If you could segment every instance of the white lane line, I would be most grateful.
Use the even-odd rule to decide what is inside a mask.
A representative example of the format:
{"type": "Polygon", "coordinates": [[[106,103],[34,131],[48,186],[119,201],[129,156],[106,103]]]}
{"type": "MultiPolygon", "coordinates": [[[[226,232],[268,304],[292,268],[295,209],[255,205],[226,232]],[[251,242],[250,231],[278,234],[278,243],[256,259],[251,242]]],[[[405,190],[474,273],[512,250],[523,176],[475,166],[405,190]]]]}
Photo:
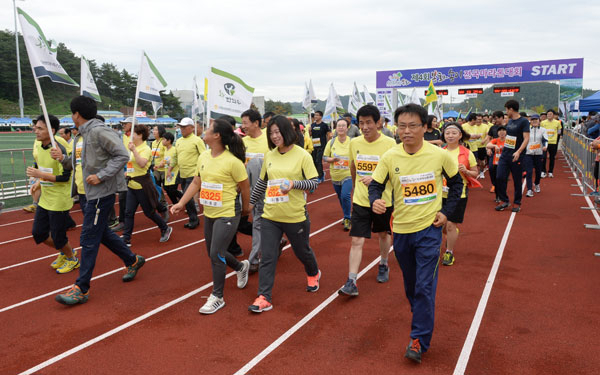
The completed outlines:
{"type": "MultiPolygon", "coordinates": [[[[463,375],[466,369],[470,356],[487,304],[505,248],[515,218],[517,213],[512,212],[506,227],[500,244],[481,297],[475,314],[456,365],[454,370],[453,375],[463,375]]],[[[522,186],[522,193],[526,186],[526,185],[523,179],[522,186]]]]}
{"type": "Polygon", "coordinates": [[[577,184],[578,184],[581,191],[587,203],[589,208],[591,208],[591,211],[598,225],[600,225],[600,216],[596,210],[593,203],[592,202],[589,198],[589,196],[585,195],[585,191],[584,191],[582,182],[578,178],[576,173],[571,170],[572,173],[576,180],[577,184]]]}
{"type": "MultiPolygon", "coordinates": [[[[58,289],[52,291],[20,302],[0,309],[0,313],[10,310],[15,308],[41,299],[58,293],[62,291],[68,290],[72,285],[58,289]]],[[[165,252],[146,259],[146,262],[159,258],[163,256],[202,242],[206,239],[202,239],[165,252]]],[[[107,276],[125,269],[125,267],[119,267],[119,268],[112,270],[100,275],[96,276],[91,279],[92,281],[107,276]]],[[[307,203],[308,204],[316,202],[329,197],[337,195],[334,193],[307,203]]],[[[341,219],[336,222],[338,223],[342,221],[341,219]]],[[[315,232],[315,234],[320,232],[322,230],[315,232]]],[[[182,220],[188,220],[186,218],[182,220]]]]}
{"type": "MultiPolygon", "coordinates": [[[[330,295],[327,299],[305,316],[287,331],[240,369],[233,375],[240,375],[245,374],[276,349],[301,328],[338,297],[339,295],[336,289],[336,291],[330,295]]],[[[361,277],[372,268],[379,263],[381,257],[380,256],[375,259],[357,275],[357,279],[361,277]]],[[[394,248],[390,248],[390,252],[394,248]]]]}
{"type": "MultiPolygon", "coordinates": [[[[46,361],[21,373],[23,375],[33,374],[44,368],[57,362],[90,346],[99,342],[156,314],[167,309],[172,306],[189,298],[214,285],[210,282],[197,289],[196,289],[157,308],[123,324],[101,335],[89,340],[46,361]]],[[[339,223],[343,220],[340,219],[310,234],[309,238],[332,227],[339,223]]],[[[235,270],[226,275],[226,279],[236,274],[235,270]]],[[[284,247],[284,249],[290,248],[289,244],[284,247]]]]}
{"type": "MultiPolygon", "coordinates": [[[[33,219],[28,219],[12,222],[1,224],[0,223],[0,227],[8,226],[22,223],[27,222],[33,221],[35,219],[31,218],[33,219]]],[[[82,210],[80,209],[76,210],[70,211],[70,213],[80,212],[82,210]]]]}
{"type": "MultiPolygon", "coordinates": [[[[0,272],[9,269],[14,268],[46,259],[48,259],[56,256],[56,253],[52,253],[52,254],[23,262],[0,268],[0,272]]],[[[157,228],[157,226],[153,226],[148,228],[137,231],[132,233],[132,235],[138,234],[147,231],[157,228]]],[[[326,199],[335,195],[335,193],[314,200],[307,203],[308,204],[314,203],[322,200],[326,199]]],[[[172,224],[188,220],[188,218],[181,219],[167,223],[172,224]]],[[[73,249],[78,251],[82,247],[78,247],[73,249]]],[[[203,216],[203,214],[199,214],[198,217],[203,216]]]]}

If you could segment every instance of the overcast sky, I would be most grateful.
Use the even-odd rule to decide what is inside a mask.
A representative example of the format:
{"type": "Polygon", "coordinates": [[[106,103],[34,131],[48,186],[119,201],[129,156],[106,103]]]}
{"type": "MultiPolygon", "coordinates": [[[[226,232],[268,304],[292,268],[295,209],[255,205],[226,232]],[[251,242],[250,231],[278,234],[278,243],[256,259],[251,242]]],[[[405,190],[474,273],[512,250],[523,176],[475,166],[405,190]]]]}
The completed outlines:
{"type": "MultiPolygon", "coordinates": [[[[238,76],[255,89],[255,95],[275,100],[302,101],[304,83],[311,79],[319,99],[326,99],[329,85],[333,82],[339,95],[350,94],[353,81],[375,93],[375,72],[379,70],[409,69],[584,57],[584,88],[600,89],[600,0],[543,1],[511,0],[495,1],[454,0],[386,1],[331,0],[311,1],[242,1],[236,0],[214,1],[153,0],[139,1],[26,0],[16,2],[38,23],[48,38],[64,43],[77,55],[83,55],[99,63],[110,62],[137,75],[142,50],[146,51],[166,80],[170,89],[191,89],[193,75],[197,76],[202,91],[203,79],[211,66],[227,71],[238,76]]],[[[14,30],[12,1],[4,0],[0,12],[1,29],[14,30]]],[[[24,79],[32,78],[24,71],[24,79]]]]}

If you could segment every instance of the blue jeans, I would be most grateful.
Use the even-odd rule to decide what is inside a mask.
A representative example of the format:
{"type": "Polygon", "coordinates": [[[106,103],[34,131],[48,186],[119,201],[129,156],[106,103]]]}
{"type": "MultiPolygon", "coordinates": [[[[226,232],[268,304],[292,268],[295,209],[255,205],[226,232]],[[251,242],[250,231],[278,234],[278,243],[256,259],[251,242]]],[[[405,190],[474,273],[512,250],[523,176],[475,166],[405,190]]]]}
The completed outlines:
{"type": "Polygon", "coordinates": [[[125,266],[130,266],[136,261],[136,257],[122,239],[108,227],[108,218],[111,208],[115,203],[115,195],[113,194],[105,197],[84,202],[82,208],[84,215],[84,219],[80,239],[81,251],[79,275],[76,283],[81,289],[84,294],[89,290],[92,276],[100,244],[104,245],[111,251],[124,261],[125,266]]]}
{"type": "Polygon", "coordinates": [[[435,299],[437,283],[440,249],[442,238],[442,228],[431,226],[418,232],[405,234],[393,233],[393,246],[396,257],[403,273],[405,293],[409,301],[413,315],[410,335],[411,339],[419,339],[424,353],[430,346],[434,325],[435,299]]]}
{"type": "Polygon", "coordinates": [[[346,179],[342,185],[333,184],[333,187],[338,197],[341,206],[343,211],[344,219],[351,219],[351,210],[352,202],[351,198],[352,186],[352,179],[346,179]]]}

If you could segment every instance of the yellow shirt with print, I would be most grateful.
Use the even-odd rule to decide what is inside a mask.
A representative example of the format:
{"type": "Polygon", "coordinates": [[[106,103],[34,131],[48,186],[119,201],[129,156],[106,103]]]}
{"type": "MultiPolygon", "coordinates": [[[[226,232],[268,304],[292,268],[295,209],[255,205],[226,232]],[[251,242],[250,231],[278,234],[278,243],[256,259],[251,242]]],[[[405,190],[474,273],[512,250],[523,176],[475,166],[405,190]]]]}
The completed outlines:
{"type": "Polygon", "coordinates": [[[204,207],[204,213],[208,218],[231,217],[235,217],[235,200],[237,196],[237,187],[239,182],[246,180],[248,176],[243,162],[237,158],[229,151],[226,150],[217,157],[213,157],[210,151],[202,153],[198,160],[197,170],[202,182],[200,194],[200,202],[204,207]]]}
{"type": "Polygon", "coordinates": [[[187,137],[182,137],[177,140],[175,146],[177,150],[177,159],[179,167],[179,173],[181,178],[188,178],[196,176],[198,160],[201,153],[202,153],[206,150],[206,146],[201,138],[193,134],[192,134],[187,137]]]}
{"type": "Polygon", "coordinates": [[[165,161],[165,186],[175,185],[179,171],[179,168],[177,158],[177,148],[172,145],[170,149],[165,149],[164,159],[165,161]],[[169,168],[171,168],[171,174],[167,174],[169,168]]]}
{"type": "MultiPolygon", "coordinates": [[[[477,162],[475,156],[472,151],[469,151],[469,167],[477,166],[477,162]]],[[[463,188],[461,196],[461,198],[466,198],[466,191],[468,182],[466,178],[461,173],[461,175],[463,182],[463,188]]],[[[455,148],[457,149],[451,150],[446,149],[452,156],[452,157],[456,159],[458,164],[458,159],[460,148],[455,148]]],[[[445,188],[443,192],[443,198],[447,198],[448,194],[445,188]]]]}
{"type": "Polygon", "coordinates": [[[552,121],[546,120],[542,121],[540,125],[542,127],[546,129],[546,132],[548,136],[548,144],[557,144],[558,140],[558,135],[560,128],[561,130],[561,125],[559,121],[553,119],[552,121]]]}
{"type": "Polygon", "coordinates": [[[351,176],[349,160],[350,152],[350,147],[351,138],[347,136],[343,144],[338,137],[335,137],[333,141],[328,141],[323,155],[326,157],[336,157],[340,158],[340,161],[334,163],[330,163],[330,173],[332,181],[341,181],[351,176]]]}
{"type": "MultiPolygon", "coordinates": [[[[127,170],[127,177],[133,177],[142,176],[146,174],[150,166],[151,162],[152,151],[145,141],[135,148],[137,150],[141,158],[147,159],[147,162],[144,167],[140,167],[136,161],[133,152],[130,151],[130,159],[126,166],[127,170]]],[[[128,187],[132,189],[136,190],[143,189],[140,183],[130,180],[128,183],[128,187]]]]}
{"type": "Polygon", "coordinates": [[[77,188],[77,193],[85,195],[84,185],[82,171],[82,166],[81,162],[82,160],[81,156],[83,147],[83,138],[84,137],[80,136],[77,141],[75,145],[75,151],[73,155],[72,155],[75,159],[75,184],[77,188]]]}
{"type": "Polygon", "coordinates": [[[394,196],[393,231],[400,234],[414,233],[429,227],[433,222],[437,213],[441,210],[442,205],[443,171],[451,178],[458,172],[458,165],[457,158],[452,156],[448,151],[424,141],[422,148],[412,155],[408,154],[401,143],[384,154],[373,175],[374,180],[381,184],[388,177],[393,187],[394,196]]]}
{"type": "MultiPolygon", "coordinates": [[[[260,178],[270,182],[274,187],[277,183],[277,180],[281,179],[296,180],[306,180],[317,178],[318,174],[310,154],[295,144],[292,149],[284,154],[281,154],[277,148],[268,152],[265,157],[260,174],[260,178]]],[[[262,217],[273,221],[289,223],[295,223],[302,222],[306,220],[305,208],[306,204],[306,192],[296,189],[288,191],[286,201],[274,203],[269,203],[269,186],[265,196],[264,211],[262,217]]]]}
{"type": "MultiPolygon", "coordinates": [[[[49,211],[67,211],[71,209],[73,205],[73,200],[71,199],[70,178],[69,181],[61,182],[55,182],[40,180],[41,194],[39,202],[39,206],[49,211]]],[[[64,171],[62,164],[50,156],[51,145],[45,150],[39,141],[36,152],[38,169],[43,172],[52,174],[56,176],[62,175],[64,171]]]]}
{"type": "Polygon", "coordinates": [[[261,134],[257,137],[253,138],[248,135],[242,138],[245,146],[246,146],[246,163],[251,159],[257,158],[264,159],[264,155],[269,151],[268,143],[266,134],[266,130],[261,130],[261,134]]]}
{"type": "MultiPolygon", "coordinates": [[[[349,148],[349,162],[355,166],[356,172],[356,178],[354,186],[353,203],[365,207],[370,207],[368,195],[368,186],[358,180],[364,176],[372,176],[381,158],[387,151],[396,146],[395,139],[379,134],[379,138],[373,142],[367,142],[362,135],[351,140],[349,148]]],[[[391,186],[388,182],[382,197],[386,202],[386,206],[389,207],[392,205],[391,193],[391,186]]]]}
{"type": "MultiPolygon", "coordinates": [[[[151,163],[153,159],[153,163],[156,167],[160,165],[164,159],[165,152],[166,148],[162,143],[162,138],[158,140],[154,140],[151,144],[152,157],[150,161],[151,163]]],[[[157,171],[161,171],[161,172],[166,170],[165,167],[161,167],[163,168],[157,168],[157,171]]]]}

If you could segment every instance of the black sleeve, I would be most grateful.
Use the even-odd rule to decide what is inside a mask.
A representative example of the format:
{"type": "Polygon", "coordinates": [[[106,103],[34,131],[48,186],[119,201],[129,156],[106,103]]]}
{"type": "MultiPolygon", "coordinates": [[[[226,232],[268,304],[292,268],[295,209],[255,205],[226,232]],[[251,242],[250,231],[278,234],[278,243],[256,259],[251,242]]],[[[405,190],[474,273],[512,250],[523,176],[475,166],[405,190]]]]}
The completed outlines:
{"type": "Polygon", "coordinates": [[[70,178],[71,174],[71,170],[69,170],[65,168],[63,171],[62,175],[56,176],[56,182],[68,182],[70,178]]]}
{"type": "Polygon", "coordinates": [[[446,179],[448,188],[449,188],[448,196],[446,200],[446,204],[442,206],[441,213],[447,217],[454,212],[461,198],[462,191],[463,187],[463,182],[460,173],[456,173],[452,178],[448,176],[445,170],[442,172],[446,179]]]}
{"type": "Polygon", "coordinates": [[[387,176],[386,179],[381,183],[377,182],[376,180],[372,180],[368,187],[368,191],[369,199],[371,207],[372,207],[374,201],[378,199],[381,199],[383,193],[385,189],[385,186],[388,180],[387,176]]]}

